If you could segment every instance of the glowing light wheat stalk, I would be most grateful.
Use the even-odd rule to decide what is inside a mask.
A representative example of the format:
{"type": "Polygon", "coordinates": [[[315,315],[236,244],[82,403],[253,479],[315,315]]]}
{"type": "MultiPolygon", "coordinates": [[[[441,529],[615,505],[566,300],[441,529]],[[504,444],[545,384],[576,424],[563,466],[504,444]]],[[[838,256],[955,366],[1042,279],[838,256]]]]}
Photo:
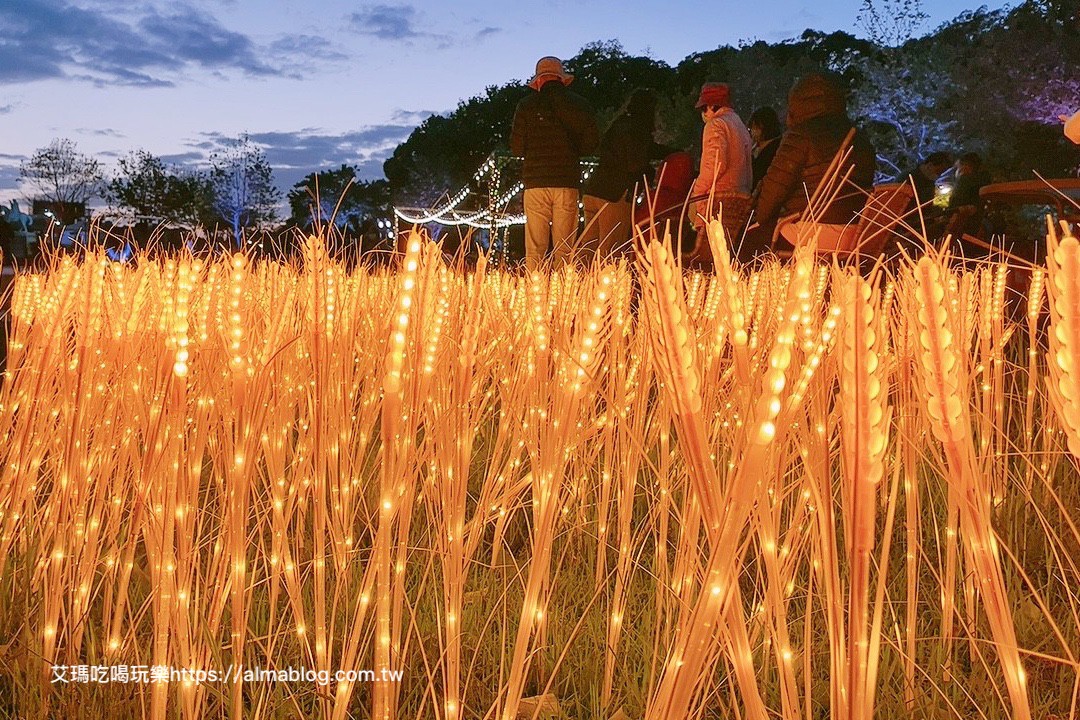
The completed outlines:
{"type": "Polygon", "coordinates": [[[880,352],[881,336],[875,310],[877,298],[870,285],[858,275],[848,273],[839,283],[843,323],[841,348],[840,405],[842,416],[843,455],[850,508],[848,551],[849,580],[848,645],[848,707],[846,717],[852,720],[873,717],[874,677],[870,672],[869,601],[871,558],[874,547],[876,508],[878,485],[884,473],[884,455],[887,443],[889,418],[880,352]]]}
{"type": "Polygon", "coordinates": [[[977,478],[967,409],[959,393],[960,380],[966,373],[955,344],[948,313],[944,304],[945,291],[938,262],[925,255],[915,267],[916,293],[921,348],[919,370],[927,393],[926,404],[932,431],[944,448],[949,470],[948,482],[958,497],[961,531],[965,554],[977,585],[1001,662],[1015,719],[1029,720],[1031,716],[1026,687],[1026,677],[1021,663],[1006,589],[998,555],[997,540],[990,522],[990,503],[977,478]]]}
{"type": "Polygon", "coordinates": [[[1075,457],[1080,458],[1080,242],[1074,235],[1066,234],[1060,239],[1052,222],[1048,219],[1048,290],[1051,315],[1050,338],[1048,361],[1050,396],[1062,427],[1065,431],[1068,447],[1075,457]]]}

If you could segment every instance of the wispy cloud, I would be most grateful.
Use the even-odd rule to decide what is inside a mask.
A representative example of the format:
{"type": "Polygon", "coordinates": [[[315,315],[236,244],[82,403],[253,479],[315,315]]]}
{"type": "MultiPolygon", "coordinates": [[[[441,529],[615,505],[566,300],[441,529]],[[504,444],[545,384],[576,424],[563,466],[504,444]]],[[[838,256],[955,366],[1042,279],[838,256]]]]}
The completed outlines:
{"type": "Polygon", "coordinates": [[[268,47],[259,46],[246,34],[226,28],[211,13],[183,1],[169,5],[165,11],[143,3],[96,0],[6,0],[0,4],[0,23],[5,37],[0,38],[0,85],[52,78],[67,78],[99,84],[151,87],[173,86],[190,69],[207,69],[221,73],[238,72],[251,76],[296,75],[296,58],[335,59],[327,44],[312,36],[283,37],[268,47]]]}
{"type": "Polygon", "coordinates": [[[396,109],[393,113],[391,118],[394,123],[402,125],[417,126],[429,117],[433,115],[446,113],[449,111],[444,110],[440,111],[432,110],[410,110],[396,109]]]}
{"type": "Polygon", "coordinates": [[[291,34],[280,37],[269,45],[269,50],[276,54],[284,54],[296,57],[301,56],[320,60],[336,62],[350,59],[348,54],[340,51],[326,38],[320,36],[308,34],[291,34]]]}
{"type": "Polygon", "coordinates": [[[15,109],[15,105],[13,104],[0,105],[0,115],[6,114],[11,112],[15,109]]]}
{"type": "Polygon", "coordinates": [[[451,42],[450,36],[444,34],[432,33],[421,30],[423,26],[415,7],[404,4],[377,4],[367,6],[349,16],[349,23],[356,31],[382,40],[396,42],[410,42],[414,41],[433,42],[440,48],[449,46],[451,42]]]}
{"type": "Polygon", "coordinates": [[[74,132],[79,134],[100,137],[105,137],[121,139],[126,137],[126,135],[112,128],[76,128],[74,132]]]}
{"type": "Polygon", "coordinates": [[[286,67],[285,73],[291,77],[298,78],[308,74],[314,74],[329,65],[342,63],[350,59],[349,55],[341,51],[327,38],[315,35],[301,33],[284,35],[275,40],[267,47],[268,53],[286,67]]]}
{"type": "Polygon", "coordinates": [[[403,40],[421,37],[423,33],[416,28],[416,9],[408,5],[380,5],[366,7],[350,16],[351,24],[361,33],[371,35],[383,40],[403,40]]]}

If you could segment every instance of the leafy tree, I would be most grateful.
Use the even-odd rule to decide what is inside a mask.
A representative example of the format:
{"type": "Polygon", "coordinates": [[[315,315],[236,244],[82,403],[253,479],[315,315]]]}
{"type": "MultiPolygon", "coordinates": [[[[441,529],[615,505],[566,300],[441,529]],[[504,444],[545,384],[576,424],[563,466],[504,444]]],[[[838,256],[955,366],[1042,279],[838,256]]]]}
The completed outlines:
{"type": "Polygon", "coordinates": [[[379,219],[388,220],[392,213],[389,184],[386,180],[360,181],[356,180],[356,168],[343,164],[339,169],[311,173],[292,187],[287,196],[291,212],[290,224],[306,230],[316,225],[329,226],[332,219],[334,228],[356,235],[368,235],[379,219]]]}
{"type": "Polygon", "coordinates": [[[675,76],[674,70],[664,62],[647,57],[628,55],[618,41],[588,43],[572,58],[566,62],[566,69],[575,76],[571,89],[586,99],[596,114],[599,127],[603,130],[610,123],[633,89],[646,88],[662,92],[670,88],[675,76]]]}
{"type": "Polygon", "coordinates": [[[483,95],[460,103],[457,109],[447,116],[434,115],[426,119],[393,154],[384,164],[384,171],[393,189],[395,202],[402,205],[433,206],[445,193],[453,191],[470,180],[476,169],[493,150],[507,148],[515,105],[530,91],[522,85],[489,86],[483,95]]]}
{"type": "Polygon", "coordinates": [[[245,134],[227,146],[225,150],[211,155],[210,181],[215,209],[231,230],[236,245],[242,244],[243,229],[276,219],[275,206],[282,195],[273,183],[273,173],[262,149],[245,134]]]}
{"type": "Polygon", "coordinates": [[[863,0],[856,22],[864,31],[869,39],[883,48],[893,48],[902,46],[918,34],[919,30],[924,26],[929,17],[922,9],[921,0],[863,0]]]}
{"type": "Polygon", "coordinates": [[[209,179],[204,173],[196,171],[181,171],[167,167],[161,159],[144,150],[138,150],[119,160],[119,174],[108,183],[108,194],[110,201],[122,207],[130,208],[135,214],[143,219],[160,222],[191,225],[196,224],[209,224],[213,217],[213,196],[209,179]]]}
{"type": "Polygon", "coordinates": [[[53,140],[48,146],[36,150],[29,160],[20,165],[20,181],[31,184],[41,200],[62,205],[84,203],[101,191],[104,178],[101,165],[96,159],[78,152],[76,144],[72,140],[64,138],[53,140]]]}
{"type": "Polygon", "coordinates": [[[928,19],[919,0],[864,0],[857,21],[873,44],[874,50],[851,59],[850,68],[856,79],[850,101],[851,113],[863,123],[877,151],[880,176],[891,179],[898,178],[929,153],[950,146],[957,122],[949,109],[952,58],[951,49],[914,37],[928,19]]]}
{"type": "Polygon", "coordinates": [[[859,75],[850,100],[851,114],[860,119],[868,132],[877,152],[881,174],[891,178],[899,177],[931,152],[953,146],[959,124],[950,101],[951,73],[947,64],[940,60],[942,49],[925,45],[911,44],[902,48],[886,49],[854,63],[859,75]]]}
{"type": "Polygon", "coordinates": [[[1027,1],[1012,9],[966,13],[922,41],[953,50],[950,58],[940,64],[952,73],[943,110],[955,118],[954,148],[984,152],[993,173],[1004,178],[1030,178],[1033,169],[1052,176],[1078,172],[1080,150],[1063,138],[1057,115],[1074,110],[1080,92],[1080,68],[1064,58],[1080,57],[1080,23],[1072,0],[1072,12],[1062,9],[1070,3],[1027,1]]]}

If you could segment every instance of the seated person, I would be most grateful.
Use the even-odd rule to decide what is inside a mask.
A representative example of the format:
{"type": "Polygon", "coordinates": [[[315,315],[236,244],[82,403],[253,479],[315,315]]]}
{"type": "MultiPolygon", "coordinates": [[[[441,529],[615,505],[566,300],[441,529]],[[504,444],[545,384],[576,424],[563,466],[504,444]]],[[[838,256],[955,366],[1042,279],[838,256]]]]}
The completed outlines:
{"type": "Polygon", "coordinates": [[[980,196],[980,189],[989,182],[989,175],[983,170],[981,157],[975,153],[966,153],[958,159],[956,173],[956,180],[949,198],[945,233],[959,239],[964,233],[976,236],[981,235],[982,213],[982,204],[980,196]]]}
{"type": "Polygon", "coordinates": [[[911,182],[914,186],[916,201],[926,209],[936,196],[937,184],[938,179],[952,166],[953,161],[949,153],[940,151],[931,153],[922,160],[917,167],[904,178],[903,182],[911,182]]]}
{"type": "MultiPolygon", "coordinates": [[[[806,209],[808,201],[828,171],[833,160],[854,125],[848,116],[845,95],[835,78],[820,73],[813,73],[798,79],[789,93],[787,125],[775,157],[757,192],[755,217],[766,234],[786,216],[788,221],[781,223],[780,232],[788,247],[792,247],[810,230],[794,220],[806,209]]],[[[861,131],[856,130],[847,161],[852,170],[847,182],[829,205],[816,219],[819,251],[842,251],[854,249],[855,228],[868,193],[872,190],[876,161],[872,146],[861,131]]],[[[847,168],[840,168],[840,176],[847,168]]]]}
{"type": "Polygon", "coordinates": [[[904,177],[901,181],[914,187],[916,206],[903,220],[920,234],[925,222],[926,234],[931,239],[936,239],[941,235],[945,220],[943,209],[933,203],[937,193],[937,181],[952,167],[953,161],[950,153],[939,151],[928,154],[918,166],[904,177]]]}
{"type": "MultiPolygon", "coordinates": [[[[675,152],[666,156],[657,172],[657,186],[647,197],[646,201],[636,206],[634,214],[634,224],[644,231],[651,225],[656,225],[658,232],[662,232],[663,220],[681,220],[684,205],[694,181],[693,157],[688,152],[675,152]]],[[[677,222],[673,231],[678,229],[677,222]]]]}

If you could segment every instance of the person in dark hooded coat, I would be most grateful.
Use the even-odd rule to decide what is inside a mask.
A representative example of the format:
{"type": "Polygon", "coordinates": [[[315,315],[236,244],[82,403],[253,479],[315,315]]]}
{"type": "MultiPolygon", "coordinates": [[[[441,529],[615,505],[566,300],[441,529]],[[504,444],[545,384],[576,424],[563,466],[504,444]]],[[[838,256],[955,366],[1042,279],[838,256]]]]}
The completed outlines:
{"type": "MultiPolygon", "coordinates": [[[[781,217],[801,213],[807,206],[808,200],[825,176],[834,157],[854,125],[847,114],[845,95],[836,79],[823,73],[813,73],[798,79],[789,93],[786,127],[775,156],[759,187],[755,207],[755,217],[762,228],[773,228],[781,217]]],[[[856,224],[868,194],[872,190],[876,161],[873,148],[864,134],[856,129],[846,166],[839,169],[841,176],[848,165],[853,167],[850,177],[831,204],[815,220],[818,224],[842,227],[856,224]]]]}
{"type": "Polygon", "coordinates": [[[600,141],[597,166],[589,176],[583,187],[583,201],[585,226],[579,245],[588,255],[594,252],[602,259],[608,258],[612,252],[626,247],[631,236],[632,206],[636,187],[645,188],[652,178],[651,161],[660,159],[665,151],[654,141],[656,106],[655,94],[646,89],[639,89],[630,94],[624,108],[612,122],[600,141]]]}

